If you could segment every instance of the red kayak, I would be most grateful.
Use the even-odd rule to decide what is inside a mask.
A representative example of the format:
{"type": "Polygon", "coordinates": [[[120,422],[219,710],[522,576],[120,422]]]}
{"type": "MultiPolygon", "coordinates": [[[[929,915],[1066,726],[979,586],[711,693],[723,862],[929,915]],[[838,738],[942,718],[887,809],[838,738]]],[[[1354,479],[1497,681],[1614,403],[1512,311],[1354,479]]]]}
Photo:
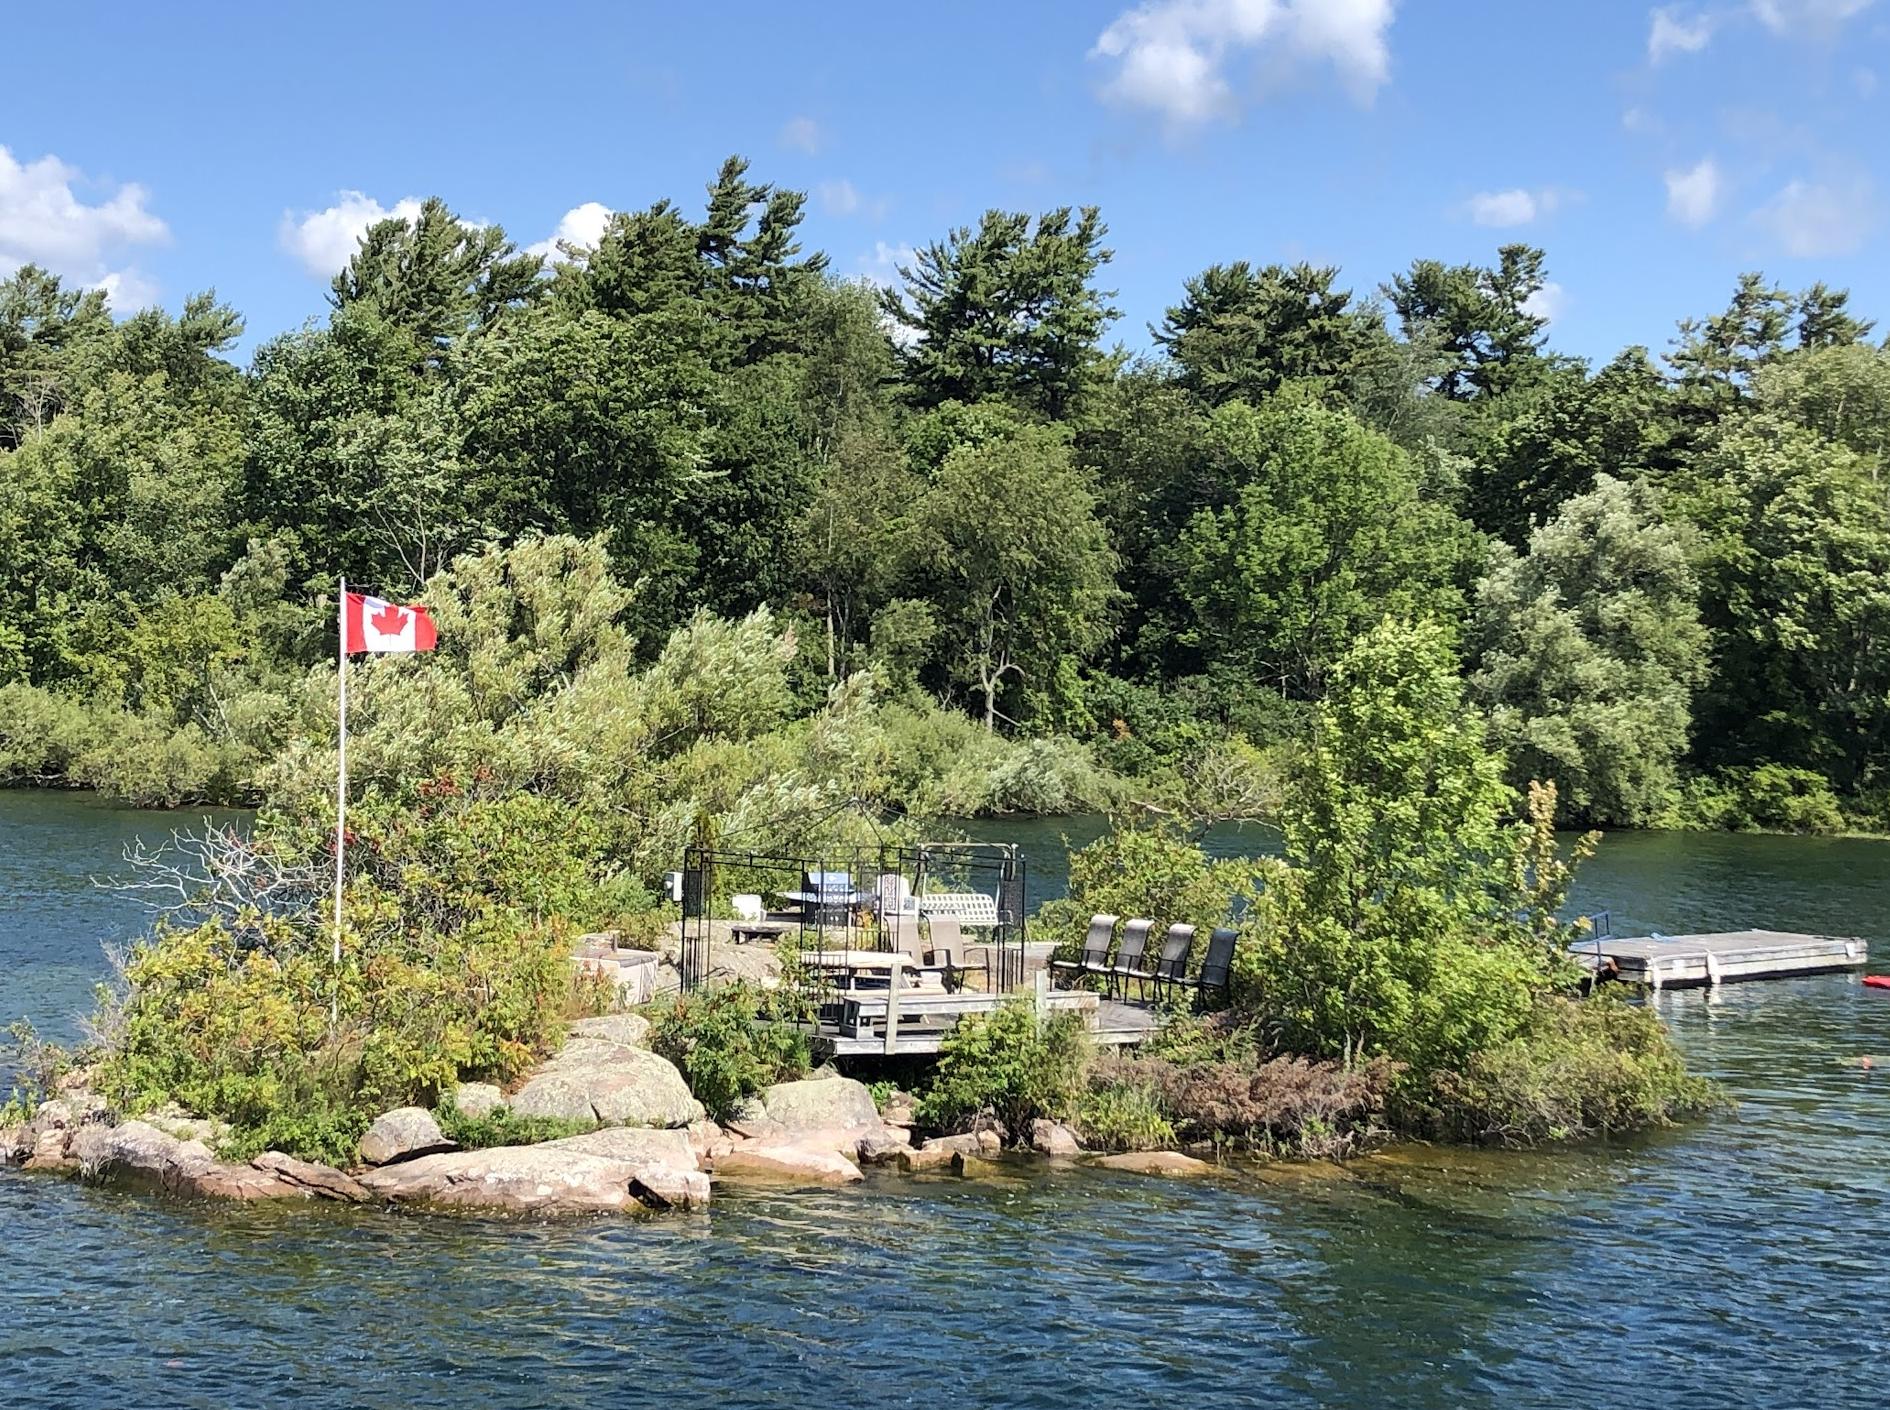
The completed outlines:
{"type": "Polygon", "coordinates": [[[1882,989],[1890,989],[1890,975],[1866,975],[1861,979],[1864,986],[1882,989]]]}

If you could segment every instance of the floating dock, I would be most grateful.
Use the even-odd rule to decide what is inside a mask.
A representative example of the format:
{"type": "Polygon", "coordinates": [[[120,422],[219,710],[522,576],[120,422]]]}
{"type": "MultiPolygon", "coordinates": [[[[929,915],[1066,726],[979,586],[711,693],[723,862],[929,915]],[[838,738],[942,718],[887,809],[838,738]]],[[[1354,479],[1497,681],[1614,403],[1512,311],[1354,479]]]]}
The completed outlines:
{"type": "Polygon", "coordinates": [[[1570,949],[1577,960],[1593,968],[1608,968],[1611,961],[1618,978],[1656,990],[1765,979],[1780,979],[1863,969],[1868,961],[1868,944],[1861,938],[1812,935],[1754,929],[1722,933],[1628,938],[1603,937],[1576,942],[1570,949]]]}

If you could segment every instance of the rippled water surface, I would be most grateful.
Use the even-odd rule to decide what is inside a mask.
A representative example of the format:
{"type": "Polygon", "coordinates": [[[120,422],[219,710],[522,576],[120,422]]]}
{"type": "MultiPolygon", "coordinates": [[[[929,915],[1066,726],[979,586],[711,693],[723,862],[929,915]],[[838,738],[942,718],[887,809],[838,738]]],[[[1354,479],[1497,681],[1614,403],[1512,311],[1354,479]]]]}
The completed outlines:
{"type": "MultiPolygon", "coordinates": [[[[1027,1167],[997,1183],[880,1179],[844,1192],[724,1195],[705,1217],[545,1225],[427,1219],[321,1208],[235,1209],[160,1202],[18,1174],[0,1174],[0,1368],[31,1403],[206,1406],[290,1402],[308,1406],[935,1405],[1075,1406],[1164,1403],[1289,1406],[1883,1406],[1890,1123],[1890,997],[1833,977],[1662,998],[1690,1056],[1740,1098],[1736,1113],[1625,1145],[1540,1156],[1406,1149],[1334,1172],[1275,1168],[1193,1185],[1027,1167]],[[1884,1054],[1881,1072],[1854,1065],[1863,1054],[1884,1054]]],[[[1622,931],[1761,923],[1866,935],[1890,953],[1890,845],[1765,838],[1610,838],[1588,876],[1583,904],[1610,906],[1622,931]]],[[[123,901],[79,883],[114,863],[123,835],[173,822],[40,795],[0,794],[0,1010],[58,1024],[100,972],[97,939],[137,925],[123,901]]]]}

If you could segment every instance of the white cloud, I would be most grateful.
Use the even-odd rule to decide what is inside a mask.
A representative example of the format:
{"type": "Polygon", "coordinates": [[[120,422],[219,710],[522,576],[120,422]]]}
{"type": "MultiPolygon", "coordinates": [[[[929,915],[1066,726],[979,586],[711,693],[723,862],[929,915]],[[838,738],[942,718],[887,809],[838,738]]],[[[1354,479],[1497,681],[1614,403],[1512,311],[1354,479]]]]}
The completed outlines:
{"type": "Polygon", "coordinates": [[[1487,227],[1502,228],[1524,225],[1551,214],[1563,201],[1562,193],[1552,188],[1533,190],[1516,188],[1502,191],[1478,193],[1469,199],[1465,208],[1470,217],[1476,224],[1487,227]]]}
{"type": "Polygon", "coordinates": [[[857,213],[862,205],[862,197],[849,180],[822,182],[816,192],[824,212],[838,216],[847,216],[857,213]]]}
{"type": "Polygon", "coordinates": [[[1541,287],[1527,298],[1521,306],[1524,313],[1552,322],[1560,318],[1567,310],[1570,300],[1563,286],[1554,281],[1545,281],[1541,287]]]}
{"type": "Polygon", "coordinates": [[[1753,220],[1772,235],[1786,255],[1803,259],[1851,254],[1861,247],[1875,223],[1874,201],[1868,184],[1858,179],[1842,186],[1792,180],[1753,214],[1753,220]]]}
{"type": "MultiPolygon", "coordinates": [[[[855,263],[857,281],[873,289],[900,288],[903,283],[898,272],[900,266],[913,266],[918,256],[911,245],[876,241],[872,253],[860,256],[855,263]]],[[[917,329],[901,323],[882,313],[879,326],[899,348],[909,348],[917,342],[920,335],[917,329]]]]}
{"type": "Polygon", "coordinates": [[[874,220],[883,219],[890,209],[890,201],[883,197],[870,197],[861,193],[849,180],[841,179],[821,183],[814,194],[823,213],[838,217],[862,215],[874,220]]]}
{"type": "Polygon", "coordinates": [[[100,192],[102,199],[89,203],[80,193],[92,185],[79,170],[50,155],[23,164],[5,146],[0,146],[0,277],[27,263],[37,263],[63,278],[104,290],[115,311],[129,313],[155,300],[157,287],[134,267],[113,267],[131,248],[163,243],[170,233],[164,221],[147,209],[148,193],[135,183],[100,192]]]}
{"type": "Polygon", "coordinates": [[[888,288],[898,286],[901,282],[898,273],[899,266],[912,266],[917,258],[917,252],[912,246],[903,243],[895,244],[876,240],[873,252],[860,257],[856,262],[857,278],[874,287],[888,288]]]}
{"type": "Polygon", "coordinates": [[[1774,34],[1793,36],[1829,36],[1847,21],[1871,6],[1875,0],[1751,0],[1750,10],[1774,34]]]}
{"type": "Polygon", "coordinates": [[[601,239],[613,212],[601,203],[593,201],[584,203],[566,212],[550,237],[527,247],[524,252],[555,261],[561,258],[560,245],[568,245],[584,249],[594,249],[601,239]]]}
{"type": "Polygon", "coordinates": [[[1689,168],[1668,170],[1665,174],[1668,216],[1680,224],[1697,228],[1711,221],[1718,212],[1723,194],[1723,179],[1714,158],[1708,157],[1689,168]]]}
{"type": "Polygon", "coordinates": [[[104,292],[108,306],[116,314],[127,315],[152,306],[157,302],[159,290],[156,284],[133,266],[105,273],[93,286],[104,292]]]}
{"type": "Polygon", "coordinates": [[[323,210],[303,213],[300,217],[285,211],[279,226],[279,239],[284,249],[296,257],[311,274],[326,280],[344,268],[357,250],[362,237],[373,224],[393,216],[413,222],[420,215],[422,203],[417,197],[402,198],[390,210],[359,191],[341,191],[335,204],[323,210]]]}
{"type": "Polygon", "coordinates": [[[1184,127],[1235,115],[1239,102],[1224,69],[1238,52],[1249,52],[1284,70],[1328,63],[1360,102],[1368,101],[1389,76],[1387,35],[1396,0],[1150,0],[1120,15],[1099,35],[1089,57],[1115,62],[1115,73],[1102,90],[1112,102],[1159,111],[1173,127],[1184,127]]]}
{"type": "Polygon", "coordinates": [[[1649,63],[1657,65],[1676,54],[1696,53],[1706,48],[1713,35],[1717,20],[1710,14],[1688,15],[1677,6],[1657,8],[1651,13],[1647,52],[1649,63]]]}
{"type": "Polygon", "coordinates": [[[809,116],[799,115],[789,120],[778,133],[777,140],[782,147],[812,155],[817,154],[821,147],[823,135],[818,123],[809,116]]]}

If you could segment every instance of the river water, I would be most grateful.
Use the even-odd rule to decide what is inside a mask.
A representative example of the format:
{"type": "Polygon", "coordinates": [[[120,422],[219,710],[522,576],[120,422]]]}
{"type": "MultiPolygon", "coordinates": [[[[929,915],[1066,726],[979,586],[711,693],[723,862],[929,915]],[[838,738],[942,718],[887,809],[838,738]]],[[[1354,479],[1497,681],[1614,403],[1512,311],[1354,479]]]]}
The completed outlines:
{"type": "MultiPolygon", "coordinates": [[[[728,1193],[699,1218],[542,1224],[408,1217],[330,1208],[225,1208],[165,1202],[0,1172],[0,1369],[24,1403],[215,1407],[295,1401],[301,1406],[976,1405],[1080,1407],[1179,1400],[1222,1406],[1882,1407],[1890,1229],[1890,995],[1823,978],[1660,999],[1695,1065],[1723,1080],[1741,1102],[1736,1112],[1627,1143],[1542,1154],[1404,1149],[1333,1173],[1284,1167],[1195,1185],[1025,1167],[1003,1182],[878,1178],[846,1192],[728,1193]],[[1853,1064],[1863,1054],[1887,1055],[1875,1074],[1853,1064]]],[[[1865,935],[1890,954],[1890,843],[1650,835],[1609,838],[1584,880],[1581,904],[1611,907],[1621,932],[1758,924],[1865,935]]],[[[103,969],[97,941],[134,932],[142,917],[125,897],[91,887],[131,834],[165,835],[177,818],[117,811],[77,797],[0,793],[0,1009],[65,1032],[103,969]]],[[[1030,846],[1037,887],[1055,884],[1054,839],[1089,823],[1011,827],[1030,846]]]]}

